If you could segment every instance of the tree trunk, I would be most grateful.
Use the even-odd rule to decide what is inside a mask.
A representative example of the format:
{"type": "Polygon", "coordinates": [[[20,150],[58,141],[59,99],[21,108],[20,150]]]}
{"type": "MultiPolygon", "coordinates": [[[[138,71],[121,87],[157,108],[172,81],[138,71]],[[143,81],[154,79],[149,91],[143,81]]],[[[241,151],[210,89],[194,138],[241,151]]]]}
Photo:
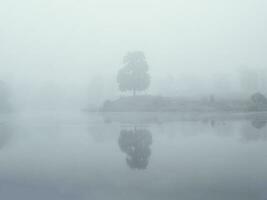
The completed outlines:
{"type": "Polygon", "coordinates": [[[133,92],[133,96],[136,96],[136,90],[134,88],[133,92]]]}

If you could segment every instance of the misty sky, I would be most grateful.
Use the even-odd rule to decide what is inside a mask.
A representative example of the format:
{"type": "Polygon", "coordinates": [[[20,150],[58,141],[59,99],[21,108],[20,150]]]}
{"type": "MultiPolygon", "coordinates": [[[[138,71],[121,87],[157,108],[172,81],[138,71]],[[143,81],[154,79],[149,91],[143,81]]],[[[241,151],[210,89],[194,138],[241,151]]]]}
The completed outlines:
{"type": "Polygon", "coordinates": [[[42,81],[59,82],[67,84],[88,85],[92,79],[99,77],[115,84],[117,70],[121,67],[122,57],[127,51],[140,50],[145,52],[150,68],[152,80],[163,80],[168,78],[179,79],[198,80],[198,77],[211,77],[215,74],[234,72],[243,66],[266,68],[267,58],[266,54],[267,42],[267,17],[266,10],[267,2],[263,0],[226,0],[222,1],[210,0],[156,0],[93,0],[9,0],[0,2],[0,37],[1,43],[0,52],[0,79],[9,80],[17,84],[33,83],[42,81]]]}

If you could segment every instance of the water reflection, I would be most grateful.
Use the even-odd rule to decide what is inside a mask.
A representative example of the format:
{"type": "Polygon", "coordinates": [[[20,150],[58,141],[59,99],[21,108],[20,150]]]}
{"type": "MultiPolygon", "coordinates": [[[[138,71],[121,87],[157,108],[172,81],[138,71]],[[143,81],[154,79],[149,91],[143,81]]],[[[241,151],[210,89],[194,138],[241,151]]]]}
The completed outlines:
{"type": "Polygon", "coordinates": [[[263,120],[253,120],[252,122],[251,120],[251,124],[254,128],[258,129],[261,129],[265,127],[267,122],[267,121],[263,120]]]}
{"type": "Polygon", "coordinates": [[[118,124],[122,125],[123,124],[137,124],[148,125],[156,127],[159,132],[165,135],[173,135],[177,134],[175,130],[177,130],[184,135],[198,135],[200,134],[205,135],[209,134],[216,135],[222,137],[230,136],[234,138],[237,134],[239,139],[241,138],[242,141],[267,141],[267,132],[266,128],[267,120],[267,116],[265,113],[239,114],[216,114],[218,115],[198,114],[194,115],[191,113],[187,113],[182,114],[176,113],[114,113],[108,113],[104,115],[104,119],[108,122],[113,125],[118,124]],[[197,132],[193,130],[198,130],[197,132]]]}
{"type": "Polygon", "coordinates": [[[261,142],[267,135],[265,122],[254,119],[240,120],[222,120],[209,118],[199,121],[181,121],[158,124],[123,123],[119,121],[105,124],[100,117],[92,116],[90,120],[84,119],[78,121],[80,115],[74,117],[72,112],[69,116],[63,115],[55,121],[47,117],[33,117],[29,119],[21,117],[17,121],[3,120],[4,125],[0,127],[0,142],[8,149],[0,150],[0,165],[1,191],[2,199],[30,199],[107,199],[111,197],[115,199],[189,199],[234,199],[259,199],[259,195],[265,194],[267,177],[266,172],[267,163],[266,154],[266,140],[261,142]],[[245,136],[253,142],[243,143],[239,140],[245,136]],[[13,137],[8,139],[11,131],[13,137]],[[153,149],[153,163],[151,158],[153,149]],[[254,137],[259,141],[250,139],[254,137]]]}
{"type": "Polygon", "coordinates": [[[148,165],[150,156],[151,156],[151,151],[150,147],[152,143],[152,135],[149,130],[145,129],[139,129],[135,127],[131,130],[124,129],[120,131],[120,136],[118,141],[121,151],[127,154],[126,162],[131,169],[140,169],[138,170],[146,169],[148,165]]]}
{"type": "Polygon", "coordinates": [[[266,127],[267,121],[258,119],[253,119],[255,120],[250,121],[250,126],[249,123],[244,124],[244,125],[242,128],[241,135],[242,133],[242,139],[245,141],[261,141],[259,140],[266,141],[267,139],[267,132],[266,127]]]}

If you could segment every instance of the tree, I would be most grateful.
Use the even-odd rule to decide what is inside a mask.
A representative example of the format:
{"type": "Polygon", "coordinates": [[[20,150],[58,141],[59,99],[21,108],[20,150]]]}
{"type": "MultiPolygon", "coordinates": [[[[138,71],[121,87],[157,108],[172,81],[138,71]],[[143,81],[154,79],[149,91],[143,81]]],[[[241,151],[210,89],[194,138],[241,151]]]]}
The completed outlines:
{"type": "Polygon", "coordinates": [[[252,103],[250,107],[251,110],[256,111],[266,111],[267,109],[267,98],[262,94],[258,92],[258,93],[253,94],[251,97],[251,103],[252,103]]]}
{"type": "Polygon", "coordinates": [[[263,94],[259,93],[256,93],[252,95],[251,98],[252,102],[257,105],[261,106],[263,105],[267,105],[267,100],[265,96],[263,94]]]}
{"type": "Polygon", "coordinates": [[[148,73],[148,66],[144,53],[140,51],[136,51],[134,52],[130,52],[124,56],[123,61],[124,67],[119,70],[117,77],[117,81],[119,85],[119,89],[123,92],[128,91],[132,91],[135,97],[136,91],[143,91],[147,89],[149,87],[150,83],[150,76],[148,73]]]}

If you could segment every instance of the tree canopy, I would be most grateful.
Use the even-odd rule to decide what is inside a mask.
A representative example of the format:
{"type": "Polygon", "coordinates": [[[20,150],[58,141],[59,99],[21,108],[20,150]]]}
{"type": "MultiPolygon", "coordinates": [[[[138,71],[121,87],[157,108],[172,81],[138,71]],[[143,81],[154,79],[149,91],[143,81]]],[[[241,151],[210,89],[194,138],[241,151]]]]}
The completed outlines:
{"type": "Polygon", "coordinates": [[[124,66],[119,71],[117,76],[117,80],[119,85],[119,89],[123,92],[128,91],[133,91],[134,96],[137,90],[138,91],[143,91],[147,89],[149,87],[150,83],[150,76],[148,73],[148,66],[144,53],[140,51],[136,51],[134,52],[130,52],[124,56],[123,61],[124,66]]]}
{"type": "Polygon", "coordinates": [[[254,93],[251,97],[252,102],[257,105],[267,105],[267,101],[266,97],[262,94],[258,92],[256,93],[254,93]]]}

